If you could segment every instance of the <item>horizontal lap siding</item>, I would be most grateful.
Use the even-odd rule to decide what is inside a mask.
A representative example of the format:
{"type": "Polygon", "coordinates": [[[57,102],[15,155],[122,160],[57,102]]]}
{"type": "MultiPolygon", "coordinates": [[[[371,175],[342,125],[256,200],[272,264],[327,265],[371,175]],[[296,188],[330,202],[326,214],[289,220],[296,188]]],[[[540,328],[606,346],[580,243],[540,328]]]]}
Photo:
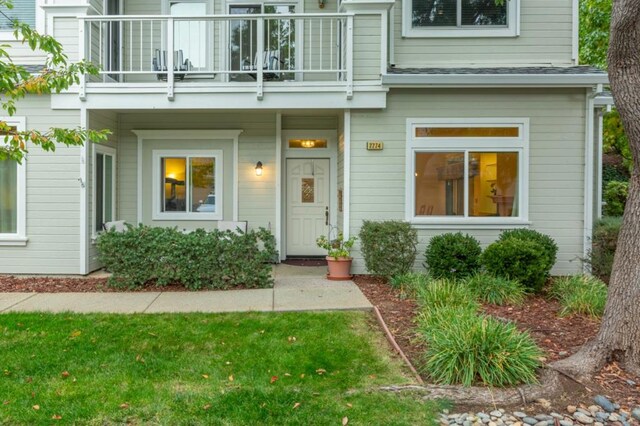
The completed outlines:
{"type": "MultiPolygon", "coordinates": [[[[39,274],[79,274],[80,244],[80,184],[78,180],[80,176],[80,148],[57,145],[55,153],[45,152],[35,147],[29,147],[26,163],[27,170],[26,181],[26,233],[29,240],[25,247],[0,247],[0,273],[39,274]]],[[[26,117],[26,129],[45,131],[54,126],[58,127],[77,128],[80,124],[80,112],[76,110],[54,111],[50,109],[50,96],[30,96],[19,102],[15,117],[26,117]]]]}
{"type": "MultiPolygon", "coordinates": [[[[186,129],[190,130],[231,129],[243,129],[239,139],[238,183],[239,199],[239,219],[248,221],[250,228],[266,227],[275,230],[275,113],[251,112],[240,114],[235,112],[205,113],[162,113],[122,114],[120,120],[118,155],[118,200],[119,218],[131,223],[137,223],[137,136],[130,131],[134,129],[173,130],[186,129]],[[262,177],[255,176],[255,166],[258,160],[264,164],[264,173],[262,177]]],[[[225,192],[233,189],[229,179],[224,185],[225,192]]],[[[223,220],[233,220],[225,216],[223,220]]],[[[150,191],[151,187],[144,190],[150,191]]]]}
{"type": "MultiPolygon", "coordinates": [[[[451,118],[474,117],[530,117],[529,200],[529,217],[534,229],[551,235],[560,247],[558,262],[553,272],[559,275],[580,271],[583,248],[585,95],[583,91],[570,89],[541,92],[536,90],[496,90],[465,89],[464,91],[448,90],[392,90],[388,98],[388,108],[383,111],[352,111],[351,160],[351,231],[357,234],[363,220],[405,220],[405,174],[406,118],[411,117],[436,117],[451,118]],[[367,140],[381,140],[385,143],[383,152],[366,151],[367,140]]],[[[420,242],[418,249],[420,258],[417,265],[421,265],[423,252],[431,236],[452,230],[425,230],[418,231],[420,242]]],[[[464,230],[476,236],[485,246],[497,238],[500,230],[464,230]]],[[[355,251],[356,272],[363,272],[363,264],[360,253],[355,251]]]]}
{"type": "Polygon", "coordinates": [[[395,62],[398,67],[429,66],[468,66],[473,64],[483,66],[540,64],[570,65],[572,60],[572,0],[520,0],[521,35],[517,37],[463,38],[402,38],[402,2],[398,0],[395,5],[394,23],[395,27],[395,62]]]}
{"type": "Polygon", "coordinates": [[[380,78],[381,68],[381,41],[382,37],[381,30],[381,19],[380,15],[356,15],[354,18],[353,33],[353,66],[354,80],[376,80],[380,78]]]}

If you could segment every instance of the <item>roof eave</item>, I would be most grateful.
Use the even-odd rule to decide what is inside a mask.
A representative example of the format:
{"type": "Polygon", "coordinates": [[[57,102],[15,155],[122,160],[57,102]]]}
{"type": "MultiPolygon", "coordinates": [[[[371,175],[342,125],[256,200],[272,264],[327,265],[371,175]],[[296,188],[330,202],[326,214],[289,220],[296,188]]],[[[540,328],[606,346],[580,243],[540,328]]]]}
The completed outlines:
{"type": "Polygon", "coordinates": [[[607,74],[592,74],[383,74],[381,84],[394,87],[412,86],[437,87],[588,87],[599,84],[609,84],[607,74]]]}

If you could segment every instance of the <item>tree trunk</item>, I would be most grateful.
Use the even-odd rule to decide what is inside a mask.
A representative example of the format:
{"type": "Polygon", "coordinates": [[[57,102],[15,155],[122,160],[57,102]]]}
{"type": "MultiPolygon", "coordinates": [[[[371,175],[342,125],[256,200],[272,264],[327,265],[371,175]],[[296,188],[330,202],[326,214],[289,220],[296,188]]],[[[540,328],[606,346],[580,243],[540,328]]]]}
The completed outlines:
{"type": "Polygon", "coordinates": [[[554,367],[580,377],[589,375],[597,371],[608,361],[620,361],[629,372],[640,375],[640,0],[613,0],[610,43],[608,55],[609,77],[613,96],[628,138],[633,159],[634,169],[630,183],[628,199],[619,236],[609,287],[608,298],[600,330],[595,339],[587,344],[577,353],[571,357],[555,363],[554,367]]]}

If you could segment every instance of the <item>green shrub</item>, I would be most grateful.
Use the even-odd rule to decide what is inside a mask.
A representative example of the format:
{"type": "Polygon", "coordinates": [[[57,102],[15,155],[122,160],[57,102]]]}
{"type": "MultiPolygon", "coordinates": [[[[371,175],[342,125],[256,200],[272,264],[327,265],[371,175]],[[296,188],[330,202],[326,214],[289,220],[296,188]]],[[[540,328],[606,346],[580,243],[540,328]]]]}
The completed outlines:
{"type": "Polygon", "coordinates": [[[402,297],[414,297],[420,289],[426,286],[429,281],[429,277],[428,274],[413,272],[403,274],[394,276],[389,280],[389,284],[394,288],[399,290],[402,297]]]}
{"type": "Polygon", "coordinates": [[[502,322],[492,317],[475,315],[471,311],[458,308],[445,307],[432,314],[420,319],[421,330],[427,346],[424,369],[435,382],[441,384],[460,384],[467,386],[479,383],[489,386],[504,386],[536,382],[536,371],[542,353],[528,333],[519,331],[514,324],[502,322]]]}
{"type": "Polygon", "coordinates": [[[447,233],[433,237],[426,249],[425,256],[425,265],[428,269],[429,273],[435,277],[452,278],[463,278],[476,272],[479,267],[479,258],[482,251],[479,242],[471,236],[459,233],[447,233]]]}
{"type": "Polygon", "coordinates": [[[365,261],[366,268],[370,273],[388,278],[410,272],[413,267],[416,257],[417,235],[416,231],[409,223],[400,221],[386,221],[380,222],[364,221],[359,234],[361,245],[361,251],[365,261]]]}
{"type": "Polygon", "coordinates": [[[629,190],[629,182],[625,181],[611,181],[606,184],[603,193],[604,203],[603,210],[603,214],[606,216],[614,216],[612,217],[622,216],[625,208],[629,190]]]}
{"type": "Polygon", "coordinates": [[[262,229],[241,234],[229,231],[206,231],[201,229],[188,233],[181,232],[174,228],[149,227],[141,225],[137,227],[129,226],[126,232],[109,231],[100,235],[97,242],[100,261],[112,275],[109,280],[110,285],[129,288],[140,287],[149,284],[161,286],[173,283],[179,283],[190,289],[208,288],[213,289],[222,289],[239,286],[251,288],[272,286],[271,268],[268,263],[273,262],[277,255],[275,248],[275,239],[269,231],[262,229]]]}
{"type": "Polygon", "coordinates": [[[480,257],[482,265],[488,274],[518,281],[528,289],[538,293],[542,288],[550,271],[550,262],[544,246],[540,242],[515,238],[508,238],[503,240],[498,240],[487,247],[480,257]]]}
{"type": "Polygon", "coordinates": [[[461,308],[475,313],[480,307],[468,289],[454,281],[445,279],[430,280],[425,286],[418,288],[416,294],[417,301],[421,308],[421,312],[426,315],[445,307],[450,308],[461,308]]]}
{"type": "Polygon", "coordinates": [[[592,267],[592,273],[603,281],[608,282],[610,277],[619,234],[622,223],[622,218],[618,217],[612,217],[599,220],[595,225],[592,240],[592,245],[587,262],[592,267]]]}
{"type": "Polygon", "coordinates": [[[505,240],[511,238],[515,238],[521,240],[534,241],[540,243],[543,247],[548,261],[546,267],[548,271],[551,271],[556,262],[557,258],[558,247],[554,240],[550,236],[531,229],[513,229],[511,230],[505,230],[499,235],[499,240],[505,240]]]}
{"type": "Polygon", "coordinates": [[[576,314],[582,314],[597,318],[601,317],[604,311],[607,297],[607,287],[602,281],[595,277],[583,275],[578,275],[567,277],[561,277],[554,280],[551,290],[550,295],[558,300],[562,307],[560,312],[560,316],[568,316],[576,314]]]}
{"type": "Polygon", "coordinates": [[[526,294],[525,288],[517,281],[485,274],[475,274],[465,280],[462,284],[467,287],[470,291],[479,301],[499,305],[520,305],[524,302],[526,294]]]}

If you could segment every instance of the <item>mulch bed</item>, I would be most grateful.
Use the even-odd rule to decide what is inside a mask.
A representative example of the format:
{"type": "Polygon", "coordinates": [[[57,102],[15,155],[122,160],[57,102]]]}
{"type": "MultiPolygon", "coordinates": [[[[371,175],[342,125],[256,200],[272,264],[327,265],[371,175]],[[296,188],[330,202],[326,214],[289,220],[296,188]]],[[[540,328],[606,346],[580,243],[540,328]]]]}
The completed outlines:
{"type": "MultiPolygon", "coordinates": [[[[560,318],[557,314],[560,309],[559,302],[539,296],[530,296],[522,307],[483,305],[483,311],[487,314],[515,322],[519,329],[528,331],[534,339],[546,352],[546,361],[550,362],[567,357],[576,352],[580,346],[595,336],[599,328],[599,321],[590,318],[579,316],[560,318]]],[[[354,280],[364,294],[379,310],[397,342],[419,372],[425,347],[417,332],[414,319],[418,311],[415,301],[403,297],[399,291],[386,284],[383,279],[365,275],[356,275],[354,280]]],[[[640,406],[640,378],[632,376],[623,371],[615,362],[604,367],[592,383],[594,395],[598,392],[604,393],[625,408],[640,406]]]]}
{"type": "MultiPolygon", "coordinates": [[[[177,292],[210,291],[212,290],[205,288],[198,290],[190,290],[179,284],[171,284],[164,286],[158,286],[150,285],[140,288],[129,289],[127,288],[116,288],[112,287],[107,284],[107,278],[95,277],[86,277],[82,278],[70,277],[51,277],[47,276],[37,277],[25,277],[7,276],[0,276],[0,293],[24,292],[45,293],[58,293],[75,292],[79,293],[100,292],[156,292],[160,291],[165,292],[177,292]]],[[[244,289],[241,287],[234,287],[233,290],[244,289]]]]}

